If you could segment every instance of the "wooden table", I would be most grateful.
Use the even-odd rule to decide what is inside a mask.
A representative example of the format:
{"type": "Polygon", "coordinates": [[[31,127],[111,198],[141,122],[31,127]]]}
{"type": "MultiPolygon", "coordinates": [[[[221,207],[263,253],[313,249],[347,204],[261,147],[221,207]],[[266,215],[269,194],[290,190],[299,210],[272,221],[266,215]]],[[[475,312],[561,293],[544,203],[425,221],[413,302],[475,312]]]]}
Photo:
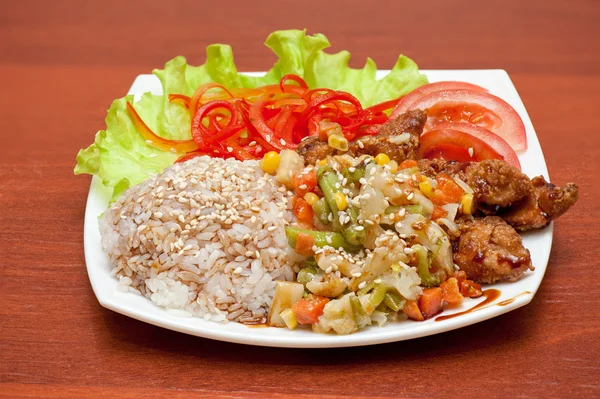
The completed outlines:
{"type": "Polygon", "coordinates": [[[184,2],[150,1],[145,2],[54,0],[2,2],[0,20],[0,260],[0,396],[21,398],[56,397],[246,397],[496,397],[600,397],[600,289],[598,283],[600,214],[595,204],[598,198],[600,102],[600,6],[597,0],[496,1],[383,1],[376,5],[366,1],[250,2],[246,1],[184,2]],[[561,185],[570,179],[580,184],[581,198],[575,209],[557,222],[549,269],[538,294],[530,305],[495,319],[441,335],[372,347],[323,350],[291,350],[253,347],[206,340],[151,326],[101,308],[93,295],[85,269],[83,246],[83,218],[90,177],[72,175],[77,150],[90,144],[100,128],[111,100],[124,94],[136,75],[148,72],[180,53],[196,64],[204,62],[204,47],[212,42],[232,43],[240,70],[268,69],[274,59],[261,44],[271,30],[294,27],[327,34],[335,50],[348,49],[353,53],[352,65],[359,66],[371,55],[381,68],[390,68],[400,52],[410,55],[423,69],[505,68],[513,79],[535,124],[553,180],[561,185]]]}

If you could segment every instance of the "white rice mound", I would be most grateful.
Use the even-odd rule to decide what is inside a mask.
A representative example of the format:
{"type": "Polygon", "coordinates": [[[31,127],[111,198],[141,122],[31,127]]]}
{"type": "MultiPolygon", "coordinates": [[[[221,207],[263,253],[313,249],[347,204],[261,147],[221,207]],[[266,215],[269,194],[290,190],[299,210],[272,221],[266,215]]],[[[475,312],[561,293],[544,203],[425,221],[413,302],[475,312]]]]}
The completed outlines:
{"type": "Polygon", "coordinates": [[[251,324],[265,322],[274,293],[275,280],[293,280],[298,269],[298,256],[288,247],[284,227],[293,221],[291,192],[263,172],[256,161],[226,160],[204,156],[167,168],[163,173],[130,188],[104,213],[99,222],[103,247],[114,267],[111,274],[118,276],[121,289],[141,294],[172,313],[184,316],[195,316],[219,322],[232,321],[251,324]]]}

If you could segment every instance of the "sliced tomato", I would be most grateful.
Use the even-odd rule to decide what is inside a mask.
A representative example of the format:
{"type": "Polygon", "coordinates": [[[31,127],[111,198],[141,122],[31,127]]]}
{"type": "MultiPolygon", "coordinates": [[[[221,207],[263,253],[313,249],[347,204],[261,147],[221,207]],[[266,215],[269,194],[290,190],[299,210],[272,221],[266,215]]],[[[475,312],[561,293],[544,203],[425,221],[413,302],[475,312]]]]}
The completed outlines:
{"type": "MultiPolygon", "coordinates": [[[[486,129],[470,123],[462,122],[451,122],[437,125],[434,130],[438,130],[449,129],[464,132],[481,140],[488,144],[501,155],[505,162],[521,170],[521,166],[517,155],[515,152],[505,140],[496,134],[486,129]]],[[[430,132],[428,132],[423,134],[422,137],[430,132]]]]}
{"type": "Polygon", "coordinates": [[[427,109],[428,119],[424,131],[432,130],[436,125],[449,122],[469,122],[487,129],[500,136],[516,151],[521,151],[527,149],[527,143],[525,127],[518,113],[505,101],[495,96],[485,92],[461,89],[457,90],[444,90],[431,93],[420,98],[410,106],[408,110],[419,109],[427,109]]]}
{"type": "Polygon", "coordinates": [[[421,136],[421,142],[418,154],[418,158],[426,158],[430,159],[439,158],[447,160],[454,160],[462,162],[475,161],[479,161],[489,159],[498,159],[503,160],[502,155],[487,143],[477,137],[461,131],[445,128],[447,129],[436,129],[421,136]]]}
{"type": "Polygon", "coordinates": [[[470,83],[454,81],[444,81],[432,83],[419,87],[403,97],[394,109],[389,118],[394,118],[411,109],[411,105],[424,96],[438,91],[459,89],[477,91],[487,92],[487,89],[470,83]]]}

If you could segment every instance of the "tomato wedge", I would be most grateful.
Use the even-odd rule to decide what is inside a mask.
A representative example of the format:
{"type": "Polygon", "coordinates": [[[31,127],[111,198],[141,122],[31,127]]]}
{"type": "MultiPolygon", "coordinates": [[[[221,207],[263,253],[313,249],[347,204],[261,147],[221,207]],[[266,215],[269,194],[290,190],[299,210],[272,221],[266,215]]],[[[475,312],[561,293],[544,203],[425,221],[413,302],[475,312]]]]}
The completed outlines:
{"type": "Polygon", "coordinates": [[[515,152],[506,141],[496,134],[488,130],[473,124],[464,122],[449,122],[451,123],[446,123],[436,126],[434,130],[423,134],[422,137],[434,131],[447,129],[461,131],[477,138],[488,144],[501,155],[505,162],[521,170],[521,166],[517,155],[515,152]]]}
{"type": "Polygon", "coordinates": [[[487,143],[477,137],[461,131],[445,128],[447,129],[436,129],[421,136],[421,142],[417,157],[430,159],[439,158],[447,160],[454,160],[462,162],[479,161],[489,159],[496,159],[503,160],[502,155],[487,143]]]}
{"type": "Polygon", "coordinates": [[[459,89],[477,91],[487,92],[487,89],[470,83],[455,81],[443,81],[432,83],[419,87],[403,97],[397,105],[390,116],[390,118],[394,118],[410,110],[411,105],[424,96],[438,91],[459,89]]]}
{"type": "Polygon", "coordinates": [[[455,90],[444,90],[431,93],[420,98],[410,106],[408,110],[419,109],[427,109],[428,118],[425,131],[431,130],[437,125],[449,122],[469,122],[487,129],[500,136],[516,151],[521,151],[527,149],[527,143],[525,127],[518,113],[505,101],[495,96],[485,92],[460,89],[455,90]]]}

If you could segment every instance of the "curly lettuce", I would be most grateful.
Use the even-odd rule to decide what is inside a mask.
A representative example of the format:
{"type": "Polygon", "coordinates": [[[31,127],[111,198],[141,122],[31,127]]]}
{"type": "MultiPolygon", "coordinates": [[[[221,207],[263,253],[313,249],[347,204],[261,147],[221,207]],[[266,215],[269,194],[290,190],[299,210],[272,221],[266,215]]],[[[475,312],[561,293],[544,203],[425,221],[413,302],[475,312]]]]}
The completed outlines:
{"type": "MultiPolygon", "coordinates": [[[[417,64],[401,54],[390,73],[382,79],[376,79],[377,65],[369,58],[362,70],[348,67],[350,55],[347,51],[331,54],[322,51],[331,45],[323,34],[308,35],[303,30],[284,30],[271,33],[264,44],[277,55],[278,60],[266,74],[260,77],[245,75],[237,71],[231,46],[221,44],[208,45],[206,52],[206,62],[200,66],[189,65],[184,57],[179,56],[167,62],[164,69],[152,71],[162,83],[163,95],[144,94],[134,106],[141,117],[155,133],[165,138],[182,140],[191,138],[189,115],[182,106],[168,102],[168,95],[173,93],[191,95],[199,85],[209,82],[217,82],[229,88],[239,87],[248,88],[277,83],[285,74],[296,74],[304,78],[310,88],[323,87],[347,91],[354,95],[366,106],[399,97],[426,83],[426,77],[418,71],[417,64]]],[[[92,174],[102,179],[102,184],[112,190],[114,200],[129,187],[137,184],[172,164],[177,156],[149,145],[136,130],[126,111],[126,102],[133,102],[133,96],[127,96],[114,101],[108,111],[105,130],[98,131],[93,145],[78,152],[75,174],[92,174]]]]}

